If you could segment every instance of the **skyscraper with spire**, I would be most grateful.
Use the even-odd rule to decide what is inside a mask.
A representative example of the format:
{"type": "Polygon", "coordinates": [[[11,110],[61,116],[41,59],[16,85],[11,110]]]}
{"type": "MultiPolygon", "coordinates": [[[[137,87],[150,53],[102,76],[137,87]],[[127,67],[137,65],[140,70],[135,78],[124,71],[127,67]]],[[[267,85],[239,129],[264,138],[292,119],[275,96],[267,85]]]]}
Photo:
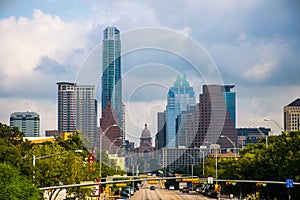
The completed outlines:
{"type": "Polygon", "coordinates": [[[104,37],[102,43],[102,73],[103,71],[102,78],[102,111],[106,108],[107,103],[110,102],[112,107],[116,112],[117,121],[120,127],[122,116],[122,89],[121,66],[121,48],[120,31],[115,27],[108,27],[103,31],[104,37]]]}
{"type": "MultiPolygon", "coordinates": [[[[112,27],[108,26],[103,32],[102,51],[102,87],[101,94],[102,100],[102,121],[106,121],[103,118],[105,116],[103,112],[107,106],[111,107],[112,112],[116,112],[113,116],[116,118],[112,121],[115,121],[120,129],[120,135],[117,137],[121,137],[121,145],[125,139],[124,120],[124,109],[125,107],[122,103],[122,88],[121,65],[121,48],[120,31],[116,27],[112,27]]],[[[104,125],[100,123],[102,130],[104,125]]],[[[107,135],[111,134],[108,130],[107,135]]],[[[114,139],[114,137],[110,137],[110,139],[114,139]]]]}
{"type": "Polygon", "coordinates": [[[169,148],[175,148],[176,144],[176,118],[180,115],[182,111],[188,111],[195,110],[195,93],[193,87],[192,88],[186,78],[186,74],[182,76],[178,75],[176,80],[173,86],[169,90],[167,98],[166,115],[166,146],[169,148]]]}

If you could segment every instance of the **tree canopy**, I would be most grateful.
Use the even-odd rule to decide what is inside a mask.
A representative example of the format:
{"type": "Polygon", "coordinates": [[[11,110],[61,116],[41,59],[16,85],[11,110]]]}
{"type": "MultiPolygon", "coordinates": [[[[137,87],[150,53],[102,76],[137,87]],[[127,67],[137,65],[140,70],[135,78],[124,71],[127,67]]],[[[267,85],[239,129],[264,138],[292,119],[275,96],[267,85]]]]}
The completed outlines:
{"type": "MultiPolygon", "coordinates": [[[[90,164],[86,161],[89,153],[83,145],[80,133],[76,132],[70,136],[67,140],[57,137],[55,142],[47,142],[35,144],[28,141],[23,141],[24,134],[19,131],[18,128],[12,128],[4,124],[0,123],[0,164],[2,164],[3,169],[9,168],[5,174],[1,174],[3,183],[8,180],[9,174],[18,171],[21,177],[13,174],[10,176],[14,180],[21,180],[19,184],[25,184],[29,185],[26,191],[19,190],[17,186],[15,190],[11,190],[12,193],[21,193],[19,194],[13,194],[19,197],[22,195],[27,195],[28,191],[32,191],[37,188],[51,186],[56,186],[62,184],[77,184],[81,181],[94,181],[99,178],[99,169],[100,163],[95,161],[94,163],[90,164]],[[75,150],[81,150],[80,152],[75,150]]],[[[102,162],[102,176],[117,174],[114,168],[110,168],[102,162]]],[[[68,190],[69,193],[74,192],[82,196],[80,188],[73,188],[68,190]]],[[[31,198],[15,198],[14,196],[3,198],[0,195],[0,199],[29,199],[31,198]]],[[[107,155],[103,155],[103,158],[107,160],[107,155]]],[[[32,195],[32,199],[34,199],[35,195],[32,195]]],[[[8,190],[12,188],[4,188],[8,190]]]]}
{"type": "MultiPolygon", "coordinates": [[[[300,182],[300,131],[287,133],[285,132],[277,136],[272,136],[268,137],[269,143],[267,148],[264,141],[254,144],[249,144],[239,152],[240,158],[236,159],[232,158],[226,159],[218,159],[218,178],[222,179],[249,180],[276,181],[280,181],[285,182],[286,179],[293,179],[294,182],[300,182]]],[[[260,191],[261,195],[269,196],[269,199],[285,199],[287,195],[287,189],[284,184],[268,184],[266,188],[257,188],[255,184],[236,184],[238,185],[234,188],[223,187],[225,192],[234,192],[231,190],[244,194],[251,194],[260,191]]],[[[214,177],[215,169],[214,158],[210,158],[205,160],[205,175],[214,177]]],[[[291,191],[291,195],[296,199],[300,199],[300,188],[298,185],[294,185],[294,187],[291,191]]],[[[198,171],[199,176],[201,176],[202,171],[198,171]]]]}
{"type": "Polygon", "coordinates": [[[24,175],[21,175],[20,171],[8,164],[4,163],[0,163],[0,199],[4,199],[17,200],[22,199],[33,200],[37,200],[42,199],[40,193],[40,192],[37,188],[33,186],[32,182],[27,179],[24,175]]]}

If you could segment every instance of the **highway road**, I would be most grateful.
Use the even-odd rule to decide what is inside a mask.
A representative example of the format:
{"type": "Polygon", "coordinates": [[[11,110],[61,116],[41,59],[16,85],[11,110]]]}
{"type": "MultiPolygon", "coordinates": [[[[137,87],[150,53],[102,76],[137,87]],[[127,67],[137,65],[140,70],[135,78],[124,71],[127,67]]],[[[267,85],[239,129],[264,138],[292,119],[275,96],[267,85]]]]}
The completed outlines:
{"type": "Polygon", "coordinates": [[[142,189],[142,187],[140,190],[136,191],[134,195],[129,199],[134,200],[206,200],[211,199],[206,197],[205,197],[196,193],[197,192],[192,191],[189,193],[181,193],[180,191],[176,190],[169,190],[159,189],[151,190],[147,188],[142,189]]]}

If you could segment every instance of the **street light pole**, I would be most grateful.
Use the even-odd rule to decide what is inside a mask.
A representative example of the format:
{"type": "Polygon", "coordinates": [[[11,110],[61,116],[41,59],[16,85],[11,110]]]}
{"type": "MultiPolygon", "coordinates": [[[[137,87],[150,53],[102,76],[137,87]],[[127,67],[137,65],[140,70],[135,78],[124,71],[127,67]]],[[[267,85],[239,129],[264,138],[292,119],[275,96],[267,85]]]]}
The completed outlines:
{"type": "Polygon", "coordinates": [[[193,172],[193,166],[195,162],[195,158],[191,155],[188,153],[184,153],[190,156],[193,160],[192,167],[192,177],[194,173],[193,172]]]}
{"type": "MultiPolygon", "coordinates": [[[[204,179],[205,172],[205,168],[204,157],[204,153],[201,149],[201,148],[202,147],[198,148],[202,155],[202,171],[203,177],[204,179]]],[[[193,147],[196,148],[198,147],[193,147]]]]}
{"type": "Polygon", "coordinates": [[[125,171],[128,173],[129,170],[128,169],[126,162],[127,163],[129,162],[127,161],[127,162],[125,161],[128,160],[129,157],[129,155],[123,151],[123,153],[122,151],[120,155],[122,159],[123,157],[124,159],[124,163],[125,171]],[[125,155],[125,156],[122,155],[126,154],[125,155]]]}
{"type": "Polygon", "coordinates": [[[264,118],[264,121],[271,121],[279,128],[282,133],[284,130],[275,120],[267,118],[264,118]]]}
{"type": "Polygon", "coordinates": [[[32,158],[33,162],[32,160],[33,168],[33,184],[35,184],[35,169],[36,157],[37,156],[33,155],[33,160],[32,158]]]}
{"type": "Polygon", "coordinates": [[[76,153],[80,153],[83,151],[81,150],[68,150],[70,151],[65,151],[57,153],[47,155],[38,157],[37,158],[34,154],[32,157],[32,164],[34,169],[33,174],[33,180],[35,180],[35,172],[36,160],[47,158],[63,154],[69,152],[74,151],[76,153]]]}
{"type": "Polygon", "coordinates": [[[134,164],[132,164],[132,176],[134,176],[134,164]]]}
{"type": "Polygon", "coordinates": [[[266,148],[268,148],[268,135],[263,134],[263,133],[258,127],[257,129],[261,135],[265,137],[266,141],[266,148]]]}
{"type": "Polygon", "coordinates": [[[216,159],[215,160],[215,164],[216,170],[215,168],[216,174],[216,181],[218,177],[218,170],[217,163],[218,165],[217,160],[218,158],[217,157],[218,156],[217,153],[218,155],[217,148],[215,148],[215,155],[216,159]]]}
{"type": "Polygon", "coordinates": [[[220,147],[220,145],[216,144],[211,144],[210,142],[211,146],[210,144],[210,149],[214,149],[215,151],[215,169],[216,175],[215,174],[216,177],[216,181],[218,177],[218,165],[217,167],[218,161],[218,150],[220,147]]]}
{"type": "Polygon", "coordinates": [[[204,153],[201,149],[200,147],[199,149],[202,154],[202,161],[203,167],[202,165],[203,171],[202,169],[203,175],[203,179],[205,175],[205,166],[204,157],[204,153]]]}
{"type": "MultiPolygon", "coordinates": [[[[116,149],[116,170],[117,172],[117,167],[119,155],[119,151],[122,150],[123,150],[123,148],[122,143],[119,147],[119,148],[116,149]]],[[[121,152],[121,155],[122,155],[123,152],[121,152]]],[[[119,138],[122,139],[122,137],[119,138]]],[[[121,157],[122,157],[123,156],[121,156],[121,157]]]]}
{"type": "Polygon", "coordinates": [[[100,139],[100,152],[99,150],[100,154],[100,160],[99,158],[100,162],[100,171],[99,169],[100,173],[100,180],[101,182],[102,174],[102,163],[101,165],[102,159],[102,138],[107,132],[111,127],[116,127],[117,125],[118,124],[114,124],[109,126],[103,131],[103,134],[101,134],[100,139]]]}
{"type": "Polygon", "coordinates": [[[236,158],[236,146],[235,142],[232,141],[228,136],[220,135],[221,138],[227,138],[230,143],[234,146],[234,158],[236,158]]]}
{"type": "Polygon", "coordinates": [[[218,149],[219,147],[220,149],[220,145],[216,144],[212,144],[211,142],[205,141],[207,142],[203,142],[206,143],[210,144],[210,152],[211,150],[211,149],[215,149],[215,170],[216,176],[215,174],[216,177],[216,181],[218,177],[218,170],[217,161],[218,151],[217,153],[218,149]]]}
{"type": "Polygon", "coordinates": [[[136,171],[135,175],[138,176],[139,172],[139,163],[137,163],[136,166],[136,171]]]}
{"type": "MultiPolygon", "coordinates": [[[[121,137],[119,137],[114,140],[113,141],[109,146],[109,154],[111,152],[110,149],[111,151],[111,146],[118,140],[123,138],[121,137]]],[[[109,159],[109,167],[111,167],[111,159],[109,159]]],[[[116,157],[118,157],[117,154],[117,149],[116,152],[116,157]]]]}
{"type": "MultiPolygon", "coordinates": [[[[109,154],[111,152],[111,148],[114,143],[118,140],[121,140],[122,138],[123,137],[119,137],[113,140],[113,141],[109,146],[109,154]]],[[[117,151],[117,150],[116,149],[116,151],[117,151]]]]}
{"type": "Polygon", "coordinates": [[[249,127],[252,127],[257,129],[260,134],[264,137],[265,137],[266,141],[266,148],[268,148],[268,135],[266,135],[257,127],[252,126],[254,125],[249,125],[249,127]]]}

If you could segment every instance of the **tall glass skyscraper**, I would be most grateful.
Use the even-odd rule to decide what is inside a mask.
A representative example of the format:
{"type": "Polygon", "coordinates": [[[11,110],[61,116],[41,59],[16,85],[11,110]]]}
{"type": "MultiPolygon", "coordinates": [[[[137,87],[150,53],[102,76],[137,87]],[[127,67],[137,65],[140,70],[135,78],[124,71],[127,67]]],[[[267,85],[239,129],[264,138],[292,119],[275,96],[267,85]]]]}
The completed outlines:
{"type": "Polygon", "coordinates": [[[176,120],[177,116],[181,114],[182,111],[188,111],[195,110],[195,93],[193,87],[192,88],[187,80],[185,75],[182,76],[178,75],[176,80],[173,86],[169,90],[167,98],[166,117],[166,144],[167,148],[175,148],[176,144],[176,120]]]}
{"type": "Polygon", "coordinates": [[[102,111],[106,108],[107,103],[110,102],[112,107],[116,112],[117,122],[120,128],[122,125],[122,90],[121,67],[121,48],[120,31],[115,27],[108,27],[103,31],[104,37],[102,43],[102,73],[103,71],[102,78],[102,111]]]}
{"type": "Polygon", "coordinates": [[[224,96],[224,100],[226,104],[227,110],[228,110],[230,114],[230,118],[234,123],[234,127],[236,127],[236,93],[230,90],[236,86],[232,85],[224,85],[222,88],[222,92],[224,96]]]}

